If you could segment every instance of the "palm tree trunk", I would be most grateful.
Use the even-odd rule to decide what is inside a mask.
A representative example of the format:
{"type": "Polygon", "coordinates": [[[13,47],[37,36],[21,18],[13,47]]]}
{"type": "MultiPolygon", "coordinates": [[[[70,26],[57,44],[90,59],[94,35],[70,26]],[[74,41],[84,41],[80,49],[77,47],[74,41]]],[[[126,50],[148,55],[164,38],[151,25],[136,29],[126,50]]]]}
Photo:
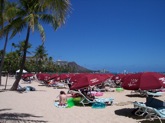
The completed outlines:
{"type": "MultiPolygon", "coordinates": [[[[1,16],[0,17],[1,21],[0,26],[2,29],[3,31],[3,25],[4,27],[3,20],[3,16],[4,4],[4,0],[1,0],[0,3],[1,1],[0,5],[0,9],[1,7],[0,12],[1,16]]],[[[1,81],[2,69],[0,65],[0,73],[1,71],[0,78],[0,85],[3,83],[1,81]]],[[[3,60],[3,56],[2,54],[2,58],[3,60]]],[[[4,50],[3,53],[4,55],[4,50]]],[[[1,62],[2,64],[2,61],[1,62]]]]}
{"type": "Polygon", "coordinates": [[[20,72],[18,74],[18,76],[17,76],[15,81],[10,90],[14,91],[17,90],[19,83],[21,79],[22,74],[24,67],[26,59],[26,55],[28,44],[29,39],[30,35],[30,26],[28,26],[27,32],[26,39],[24,47],[24,51],[22,60],[20,68],[20,72]]]}
{"type": "Polygon", "coordinates": [[[0,11],[1,17],[0,15],[1,22],[0,26],[2,26],[2,30],[4,25],[3,23],[4,19],[3,18],[4,4],[4,2],[6,1],[2,0],[0,2],[0,9],[1,7],[0,11]]]}
{"type": "Polygon", "coordinates": [[[3,51],[2,57],[0,65],[0,86],[2,84],[1,79],[2,71],[4,62],[4,58],[6,53],[6,48],[8,41],[8,32],[7,32],[4,46],[3,51]]]}

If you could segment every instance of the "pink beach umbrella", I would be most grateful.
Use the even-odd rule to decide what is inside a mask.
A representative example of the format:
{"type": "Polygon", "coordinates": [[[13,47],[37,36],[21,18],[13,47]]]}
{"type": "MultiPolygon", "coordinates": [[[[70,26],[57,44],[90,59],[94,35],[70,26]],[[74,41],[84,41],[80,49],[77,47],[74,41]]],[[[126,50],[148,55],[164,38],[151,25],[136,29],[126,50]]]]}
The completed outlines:
{"type": "Polygon", "coordinates": [[[162,73],[150,72],[143,72],[145,73],[140,73],[132,74],[128,75],[122,79],[122,86],[124,89],[131,90],[144,90],[159,89],[163,87],[165,87],[165,75],[161,74],[162,73]]]}

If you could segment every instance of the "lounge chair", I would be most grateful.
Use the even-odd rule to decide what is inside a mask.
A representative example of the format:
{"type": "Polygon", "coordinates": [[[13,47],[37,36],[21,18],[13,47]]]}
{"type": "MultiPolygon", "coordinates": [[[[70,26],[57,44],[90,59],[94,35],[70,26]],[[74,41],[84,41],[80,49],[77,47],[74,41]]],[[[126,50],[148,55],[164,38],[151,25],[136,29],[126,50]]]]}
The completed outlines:
{"type": "Polygon", "coordinates": [[[80,90],[76,91],[71,90],[71,92],[75,94],[80,94],[78,95],[82,96],[82,100],[79,102],[84,106],[87,104],[100,103],[98,102],[102,103],[105,103],[111,105],[113,104],[113,100],[115,99],[111,98],[97,98],[93,100],[88,99],[80,90]]]}
{"type": "Polygon", "coordinates": [[[163,92],[152,92],[148,91],[146,92],[147,96],[154,96],[152,97],[158,96],[162,96],[163,92]]]}
{"type": "Polygon", "coordinates": [[[146,104],[144,103],[135,101],[134,103],[133,101],[134,107],[134,108],[138,108],[137,109],[134,114],[138,116],[144,116],[146,113],[146,104]]]}
{"type": "Polygon", "coordinates": [[[159,119],[160,123],[163,123],[162,120],[165,120],[165,107],[160,107],[156,108],[148,106],[144,103],[140,102],[136,102],[136,101],[133,103],[135,108],[137,108],[136,113],[135,111],[135,115],[140,116],[145,116],[145,119],[152,121],[156,120],[154,119],[159,119]]]}
{"type": "Polygon", "coordinates": [[[163,92],[159,92],[158,90],[158,92],[154,92],[143,90],[135,90],[130,92],[132,93],[130,94],[140,94],[142,96],[151,96],[155,97],[158,96],[162,96],[163,92]]]}
{"type": "Polygon", "coordinates": [[[147,106],[146,108],[147,110],[146,109],[147,114],[145,118],[151,121],[154,121],[155,119],[159,119],[160,123],[163,123],[162,120],[165,120],[165,107],[157,108],[155,108],[147,106]]]}
{"type": "Polygon", "coordinates": [[[68,88],[68,85],[65,83],[57,82],[52,85],[52,87],[56,88],[54,89],[59,89],[68,88]]]}

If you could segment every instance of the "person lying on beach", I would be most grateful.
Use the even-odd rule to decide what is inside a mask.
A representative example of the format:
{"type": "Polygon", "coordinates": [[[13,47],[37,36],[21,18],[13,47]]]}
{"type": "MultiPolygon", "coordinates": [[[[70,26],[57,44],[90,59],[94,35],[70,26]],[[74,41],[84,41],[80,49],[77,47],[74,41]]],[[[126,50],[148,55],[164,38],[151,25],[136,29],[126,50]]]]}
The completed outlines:
{"type": "MultiPolygon", "coordinates": [[[[80,97],[82,96],[78,93],[72,92],[74,91],[68,91],[67,96],[67,97],[71,97],[76,98],[76,97],[80,97]]],[[[75,91],[77,91],[76,89],[75,91]]]]}
{"type": "Polygon", "coordinates": [[[84,96],[87,96],[85,97],[92,101],[96,98],[94,97],[96,96],[92,95],[91,90],[87,89],[82,89],[81,91],[83,95],[84,93],[84,96]]]}
{"type": "Polygon", "coordinates": [[[114,92],[114,90],[112,90],[109,86],[105,86],[105,91],[108,92],[114,92]]]}
{"type": "Polygon", "coordinates": [[[36,89],[35,88],[31,86],[27,86],[23,87],[19,85],[18,86],[17,91],[21,92],[28,91],[35,91],[36,89]]]}
{"type": "Polygon", "coordinates": [[[64,91],[60,91],[59,100],[59,106],[65,106],[67,102],[67,96],[65,92],[64,91]]]}

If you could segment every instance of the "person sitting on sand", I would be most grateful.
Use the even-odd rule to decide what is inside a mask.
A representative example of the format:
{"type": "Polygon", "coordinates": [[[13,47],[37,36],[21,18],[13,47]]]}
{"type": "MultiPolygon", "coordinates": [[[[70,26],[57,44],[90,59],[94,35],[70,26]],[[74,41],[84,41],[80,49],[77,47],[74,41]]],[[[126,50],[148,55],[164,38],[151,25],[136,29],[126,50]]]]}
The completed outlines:
{"type": "Polygon", "coordinates": [[[67,96],[65,92],[64,91],[60,91],[59,100],[59,106],[65,106],[67,102],[67,96]]]}

